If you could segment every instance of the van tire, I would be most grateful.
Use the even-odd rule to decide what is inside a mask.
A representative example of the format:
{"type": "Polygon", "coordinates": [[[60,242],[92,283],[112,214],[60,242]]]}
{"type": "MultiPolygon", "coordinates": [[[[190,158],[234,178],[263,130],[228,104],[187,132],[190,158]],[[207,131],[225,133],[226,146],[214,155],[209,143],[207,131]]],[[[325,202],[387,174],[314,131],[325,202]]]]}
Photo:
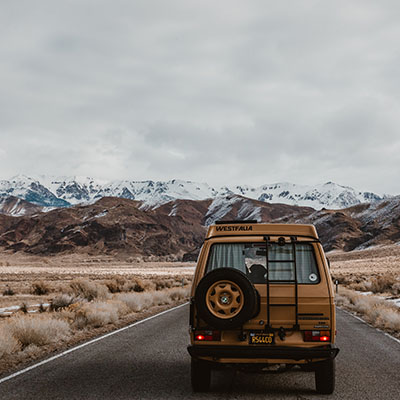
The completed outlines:
{"type": "Polygon", "coordinates": [[[233,329],[239,327],[259,313],[259,298],[258,293],[253,285],[246,276],[245,274],[232,268],[218,268],[204,276],[198,285],[195,294],[195,303],[198,314],[204,321],[212,327],[219,329],[233,329]],[[239,287],[243,294],[243,299],[240,299],[243,304],[241,310],[231,318],[227,319],[222,317],[220,318],[212,312],[206,298],[207,293],[211,286],[215,284],[219,281],[224,281],[228,280],[239,287]]]}
{"type": "Polygon", "coordinates": [[[205,363],[201,361],[191,358],[191,382],[192,388],[194,392],[204,392],[208,391],[210,387],[211,377],[211,370],[209,366],[205,363]]]}
{"type": "Polygon", "coordinates": [[[334,390],[335,386],[335,359],[331,359],[322,362],[315,365],[315,379],[316,389],[318,393],[323,394],[332,394],[334,390]]]}

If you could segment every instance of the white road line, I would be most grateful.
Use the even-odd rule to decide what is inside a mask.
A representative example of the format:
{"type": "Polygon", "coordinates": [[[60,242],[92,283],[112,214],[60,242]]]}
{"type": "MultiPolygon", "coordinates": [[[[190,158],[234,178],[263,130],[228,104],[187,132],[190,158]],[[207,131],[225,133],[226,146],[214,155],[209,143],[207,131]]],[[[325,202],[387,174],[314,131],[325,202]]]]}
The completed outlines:
{"type": "Polygon", "coordinates": [[[13,378],[25,373],[42,365],[46,364],[50,362],[66,355],[80,349],[111,336],[150,320],[167,313],[175,310],[188,304],[188,302],[185,303],[167,310],[142,320],[136,322],[132,324],[106,334],[102,336],[79,345],[42,361],[38,363],[16,372],[10,375],[0,379],[0,384],[13,378]]]}
{"type": "Polygon", "coordinates": [[[393,336],[385,332],[380,329],[375,327],[364,320],[356,315],[344,309],[345,308],[338,307],[339,309],[349,315],[362,322],[370,327],[375,329],[382,333],[386,336],[390,338],[400,344],[400,340],[393,336]]]}

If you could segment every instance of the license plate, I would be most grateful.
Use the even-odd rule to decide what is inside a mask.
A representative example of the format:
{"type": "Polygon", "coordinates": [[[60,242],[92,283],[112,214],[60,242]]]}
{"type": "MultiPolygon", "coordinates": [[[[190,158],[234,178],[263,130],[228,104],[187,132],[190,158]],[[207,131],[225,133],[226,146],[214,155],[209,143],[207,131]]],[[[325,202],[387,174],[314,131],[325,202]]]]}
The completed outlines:
{"type": "Polygon", "coordinates": [[[274,333],[250,333],[249,338],[249,344],[265,345],[269,345],[274,344],[274,333]]]}

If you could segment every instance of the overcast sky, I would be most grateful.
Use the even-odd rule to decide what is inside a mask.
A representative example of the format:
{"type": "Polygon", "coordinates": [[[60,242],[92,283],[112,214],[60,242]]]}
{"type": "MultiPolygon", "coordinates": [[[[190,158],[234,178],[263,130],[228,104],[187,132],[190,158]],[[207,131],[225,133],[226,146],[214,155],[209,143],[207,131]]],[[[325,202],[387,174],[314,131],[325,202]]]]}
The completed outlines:
{"type": "Polygon", "coordinates": [[[0,178],[6,179],[16,174],[83,175],[106,179],[165,180],[176,178],[205,182],[215,185],[236,184],[258,185],[281,181],[308,184],[330,181],[380,193],[400,194],[400,3],[396,1],[293,1],[119,0],[13,1],[0,2],[0,178]]]}

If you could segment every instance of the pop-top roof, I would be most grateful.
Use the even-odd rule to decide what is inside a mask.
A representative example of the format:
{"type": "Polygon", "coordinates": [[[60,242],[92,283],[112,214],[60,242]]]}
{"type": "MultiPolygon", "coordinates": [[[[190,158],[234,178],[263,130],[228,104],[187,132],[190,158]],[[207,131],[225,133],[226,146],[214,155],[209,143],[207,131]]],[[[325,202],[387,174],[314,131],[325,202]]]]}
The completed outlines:
{"type": "Polygon", "coordinates": [[[245,221],[239,222],[228,221],[225,223],[218,222],[218,224],[209,226],[206,238],[208,239],[212,237],[227,236],[244,236],[251,235],[253,236],[258,235],[262,236],[266,235],[273,236],[300,236],[318,239],[318,235],[314,225],[298,224],[269,224],[255,223],[252,221],[249,223],[245,221]]]}

